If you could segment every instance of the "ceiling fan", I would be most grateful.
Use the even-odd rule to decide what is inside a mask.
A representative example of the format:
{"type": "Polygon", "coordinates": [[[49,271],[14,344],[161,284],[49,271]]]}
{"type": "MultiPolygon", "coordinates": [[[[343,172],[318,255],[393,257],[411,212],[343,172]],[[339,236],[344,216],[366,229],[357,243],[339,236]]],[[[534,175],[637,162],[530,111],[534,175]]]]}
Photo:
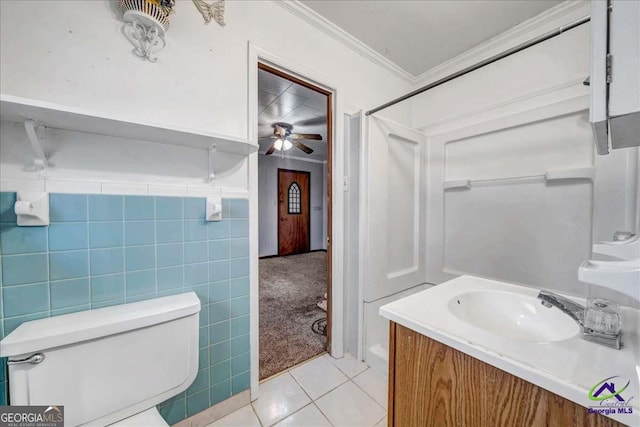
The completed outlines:
{"type": "Polygon", "coordinates": [[[299,140],[322,140],[322,135],[318,134],[292,133],[293,125],[286,123],[280,122],[272,125],[275,133],[269,138],[276,139],[266,152],[265,155],[270,155],[275,151],[285,151],[295,147],[301,150],[307,154],[311,154],[314,150],[300,142],[299,140]]]}

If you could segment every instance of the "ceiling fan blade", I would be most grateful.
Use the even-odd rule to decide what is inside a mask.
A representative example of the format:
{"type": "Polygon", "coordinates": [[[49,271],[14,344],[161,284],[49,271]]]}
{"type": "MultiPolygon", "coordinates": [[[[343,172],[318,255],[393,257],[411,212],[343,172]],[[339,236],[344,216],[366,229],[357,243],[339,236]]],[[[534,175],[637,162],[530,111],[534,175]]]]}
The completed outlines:
{"type": "Polygon", "coordinates": [[[273,143],[265,153],[265,155],[271,155],[275,150],[275,143],[273,143]]]}
{"type": "Polygon", "coordinates": [[[327,123],[327,117],[323,116],[319,117],[314,117],[307,119],[301,120],[294,123],[292,124],[295,126],[309,126],[322,125],[326,125],[327,123]]]}
{"type": "Polygon", "coordinates": [[[292,141],[293,146],[303,151],[307,154],[309,154],[313,153],[314,150],[296,140],[292,140],[291,143],[292,141]]]}
{"type": "Polygon", "coordinates": [[[298,133],[294,133],[290,135],[290,138],[294,140],[304,139],[313,140],[323,140],[322,135],[318,134],[312,134],[298,133]]]}

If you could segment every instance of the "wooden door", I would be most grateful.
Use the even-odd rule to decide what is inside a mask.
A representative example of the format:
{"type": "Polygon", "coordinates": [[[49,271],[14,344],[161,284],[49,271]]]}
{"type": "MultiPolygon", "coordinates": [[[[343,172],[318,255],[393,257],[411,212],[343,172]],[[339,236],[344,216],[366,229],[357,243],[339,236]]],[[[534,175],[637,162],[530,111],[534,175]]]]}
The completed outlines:
{"type": "Polygon", "coordinates": [[[282,256],[310,252],[310,173],[292,170],[278,169],[278,254],[282,256]]]}

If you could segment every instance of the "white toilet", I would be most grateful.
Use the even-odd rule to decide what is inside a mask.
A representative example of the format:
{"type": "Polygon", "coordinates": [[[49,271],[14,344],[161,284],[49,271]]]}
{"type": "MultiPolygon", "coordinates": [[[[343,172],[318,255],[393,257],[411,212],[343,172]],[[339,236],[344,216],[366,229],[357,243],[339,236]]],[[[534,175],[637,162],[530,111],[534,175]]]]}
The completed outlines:
{"type": "Polygon", "coordinates": [[[198,369],[198,342],[200,301],[194,292],[26,322],[21,325],[0,342],[0,356],[8,358],[10,405],[64,405],[65,425],[118,426],[168,426],[154,406],[187,389],[195,379],[198,369]]]}

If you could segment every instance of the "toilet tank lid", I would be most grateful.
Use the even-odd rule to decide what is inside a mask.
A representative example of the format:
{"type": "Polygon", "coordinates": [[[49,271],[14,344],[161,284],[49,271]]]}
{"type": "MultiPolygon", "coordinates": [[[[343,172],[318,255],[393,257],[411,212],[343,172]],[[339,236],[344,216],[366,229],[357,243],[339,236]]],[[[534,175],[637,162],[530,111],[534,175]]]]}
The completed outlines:
{"type": "Polygon", "coordinates": [[[99,338],[128,331],[142,328],[195,314],[200,311],[200,300],[194,292],[185,293],[87,311],[79,312],[37,320],[25,322],[15,329],[0,342],[0,357],[16,356],[99,338]]]}

